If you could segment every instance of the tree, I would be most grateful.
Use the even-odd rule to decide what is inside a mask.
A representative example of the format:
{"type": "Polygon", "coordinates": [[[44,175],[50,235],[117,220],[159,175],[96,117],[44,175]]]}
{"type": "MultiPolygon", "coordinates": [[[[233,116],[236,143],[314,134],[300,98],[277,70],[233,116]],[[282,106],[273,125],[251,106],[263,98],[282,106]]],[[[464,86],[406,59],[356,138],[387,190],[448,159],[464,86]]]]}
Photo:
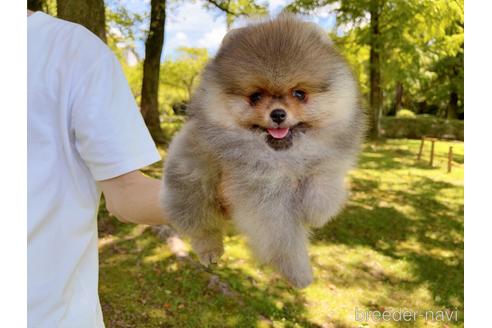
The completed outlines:
{"type": "Polygon", "coordinates": [[[43,11],[44,7],[44,0],[27,0],[27,8],[32,11],[43,11]]]}
{"type": "Polygon", "coordinates": [[[381,73],[381,51],[380,28],[380,24],[379,22],[382,9],[382,2],[379,0],[373,0],[369,3],[370,13],[370,27],[371,31],[369,40],[370,48],[369,70],[370,82],[370,95],[369,99],[370,117],[370,125],[369,136],[373,138],[379,138],[380,124],[380,119],[382,107],[381,73]]]}
{"type": "Polygon", "coordinates": [[[83,25],[95,34],[102,40],[106,42],[105,8],[104,0],[57,0],[57,15],[59,18],[83,25]]]}
{"type": "Polygon", "coordinates": [[[146,124],[155,142],[159,144],[164,143],[164,138],[160,123],[160,119],[158,101],[159,85],[160,67],[160,63],[164,40],[164,34],[166,14],[166,0],[151,0],[151,13],[149,29],[145,45],[145,56],[143,68],[143,73],[141,97],[141,112],[144,118],[146,124]]]}
{"type": "Polygon", "coordinates": [[[433,57],[428,70],[430,77],[427,81],[422,90],[425,94],[427,98],[441,106],[441,115],[449,119],[454,119],[464,112],[463,104],[464,102],[464,24],[463,1],[453,1],[446,4],[441,10],[442,19],[445,23],[440,28],[440,35],[432,40],[433,41],[429,46],[429,50],[433,57]]]}
{"type": "Polygon", "coordinates": [[[141,25],[146,18],[139,14],[131,12],[123,5],[117,2],[115,6],[108,6],[106,9],[106,24],[108,45],[116,54],[122,58],[124,50],[130,50],[138,59],[138,54],[135,49],[135,41],[145,32],[140,30],[135,27],[141,25]]]}
{"type": "Polygon", "coordinates": [[[42,11],[50,15],[55,16],[56,16],[56,0],[27,0],[27,8],[32,11],[42,11]]]}
{"type": "Polygon", "coordinates": [[[368,98],[371,125],[370,136],[377,137],[379,133],[379,118],[386,108],[393,112],[399,109],[406,101],[409,105],[428,102],[432,97],[432,102],[449,108],[448,113],[453,112],[455,108],[460,106],[460,92],[461,88],[460,75],[462,69],[458,64],[450,65],[456,70],[446,69],[449,65],[442,65],[439,70],[436,64],[448,56],[456,56],[463,34],[463,29],[459,27],[463,20],[463,1],[424,0],[297,0],[288,6],[289,10],[297,12],[311,12],[317,8],[328,5],[332,6],[336,19],[338,29],[334,36],[335,42],[353,65],[362,85],[363,94],[368,98]],[[438,81],[454,81],[436,86],[438,81]],[[394,95],[392,98],[385,95],[394,95]],[[440,89],[438,95],[436,89],[440,89]]]}
{"type": "Polygon", "coordinates": [[[227,29],[231,29],[230,28],[232,24],[235,19],[241,16],[250,16],[255,14],[259,15],[263,15],[267,13],[266,6],[257,4],[256,1],[252,0],[205,0],[206,7],[216,8],[225,13],[226,15],[226,19],[227,29]]]}
{"type": "Polygon", "coordinates": [[[427,93],[428,98],[444,107],[445,109],[441,111],[441,116],[444,116],[449,119],[457,119],[459,112],[463,110],[464,87],[463,81],[464,77],[464,55],[463,51],[459,51],[454,55],[450,55],[442,57],[432,65],[431,70],[433,74],[433,78],[429,82],[429,90],[427,93]]]}
{"type": "Polygon", "coordinates": [[[381,53],[383,43],[381,33],[381,17],[385,1],[381,0],[344,0],[340,1],[328,0],[296,0],[286,8],[295,12],[308,12],[325,5],[337,3],[338,8],[333,9],[337,16],[337,24],[351,24],[355,28],[359,28],[358,35],[359,37],[358,44],[369,46],[369,62],[368,66],[369,74],[369,114],[370,125],[369,136],[375,138],[379,138],[379,125],[382,107],[381,68],[381,53]],[[369,16],[369,24],[367,24],[367,16],[369,16]]]}

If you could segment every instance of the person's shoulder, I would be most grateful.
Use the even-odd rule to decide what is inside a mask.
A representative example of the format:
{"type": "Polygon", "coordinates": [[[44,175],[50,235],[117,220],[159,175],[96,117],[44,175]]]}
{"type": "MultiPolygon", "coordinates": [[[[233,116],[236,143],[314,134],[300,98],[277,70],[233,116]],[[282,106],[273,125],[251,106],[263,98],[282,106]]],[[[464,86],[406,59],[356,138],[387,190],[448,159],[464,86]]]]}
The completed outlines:
{"type": "Polygon", "coordinates": [[[87,28],[79,24],[44,14],[45,26],[48,27],[52,36],[55,40],[60,49],[64,49],[72,60],[80,61],[83,65],[92,63],[102,58],[110,58],[112,53],[108,46],[97,36],[87,28]]]}
{"type": "Polygon", "coordinates": [[[90,63],[101,59],[102,58],[111,58],[112,52],[109,48],[101,39],[88,29],[82,25],[62,20],[71,34],[71,40],[69,49],[74,57],[82,60],[84,59],[90,63]]]}

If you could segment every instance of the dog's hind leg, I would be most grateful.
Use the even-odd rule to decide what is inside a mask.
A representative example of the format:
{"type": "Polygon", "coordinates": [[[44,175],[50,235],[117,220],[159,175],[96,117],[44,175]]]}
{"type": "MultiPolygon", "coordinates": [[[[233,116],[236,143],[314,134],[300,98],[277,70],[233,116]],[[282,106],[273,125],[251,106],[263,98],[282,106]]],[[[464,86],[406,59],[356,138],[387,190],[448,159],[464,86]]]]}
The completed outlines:
{"type": "Polygon", "coordinates": [[[254,252],[261,262],[272,265],[276,269],[294,286],[300,288],[305,287],[311,283],[313,278],[312,271],[307,248],[308,233],[305,227],[285,208],[271,208],[267,209],[260,206],[255,208],[251,207],[246,203],[242,203],[235,207],[233,217],[240,230],[248,237],[250,245],[254,252]]]}

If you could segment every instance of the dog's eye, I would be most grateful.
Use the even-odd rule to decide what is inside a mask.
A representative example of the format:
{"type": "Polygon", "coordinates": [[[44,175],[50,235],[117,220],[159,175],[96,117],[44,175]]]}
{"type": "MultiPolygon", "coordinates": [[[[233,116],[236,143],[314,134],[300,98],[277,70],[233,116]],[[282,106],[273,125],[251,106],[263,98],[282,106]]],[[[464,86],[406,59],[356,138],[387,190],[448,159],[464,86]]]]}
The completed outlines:
{"type": "Polygon", "coordinates": [[[256,92],[252,94],[249,97],[250,100],[252,104],[255,104],[259,102],[262,98],[262,94],[260,92],[256,92]]]}
{"type": "Polygon", "coordinates": [[[296,98],[301,101],[304,101],[306,97],[306,93],[304,91],[300,90],[293,90],[292,93],[292,95],[296,98]]]}

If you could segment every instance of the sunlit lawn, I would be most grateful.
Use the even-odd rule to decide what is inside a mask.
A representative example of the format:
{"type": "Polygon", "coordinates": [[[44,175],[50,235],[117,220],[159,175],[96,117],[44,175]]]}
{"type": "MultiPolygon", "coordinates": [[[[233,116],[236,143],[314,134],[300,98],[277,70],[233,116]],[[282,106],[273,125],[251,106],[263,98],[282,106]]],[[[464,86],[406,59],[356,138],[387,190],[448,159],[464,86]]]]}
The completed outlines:
{"type": "MultiPolygon", "coordinates": [[[[342,214],[328,225],[314,233],[310,250],[315,276],[314,284],[302,291],[291,288],[268,268],[260,266],[250,256],[243,237],[236,234],[231,227],[225,241],[225,254],[217,268],[206,270],[196,264],[194,255],[190,253],[191,258],[178,259],[164,242],[149,227],[121,224],[102,209],[99,216],[100,228],[100,296],[107,327],[379,327],[463,327],[463,143],[453,144],[455,156],[451,173],[445,172],[449,143],[437,142],[435,168],[428,167],[429,145],[425,147],[422,161],[415,160],[420,141],[412,140],[389,140],[382,143],[366,144],[358,169],[353,171],[350,176],[351,198],[342,214]],[[416,320],[380,322],[355,320],[355,309],[360,313],[370,311],[411,311],[416,313],[416,320]],[[442,320],[443,311],[458,311],[456,322],[454,313],[447,312],[453,320],[442,320]],[[424,320],[425,311],[434,311],[437,320],[424,320]]],[[[149,175],[161,176],[161,163],[146,170],[149,175]]]]}

